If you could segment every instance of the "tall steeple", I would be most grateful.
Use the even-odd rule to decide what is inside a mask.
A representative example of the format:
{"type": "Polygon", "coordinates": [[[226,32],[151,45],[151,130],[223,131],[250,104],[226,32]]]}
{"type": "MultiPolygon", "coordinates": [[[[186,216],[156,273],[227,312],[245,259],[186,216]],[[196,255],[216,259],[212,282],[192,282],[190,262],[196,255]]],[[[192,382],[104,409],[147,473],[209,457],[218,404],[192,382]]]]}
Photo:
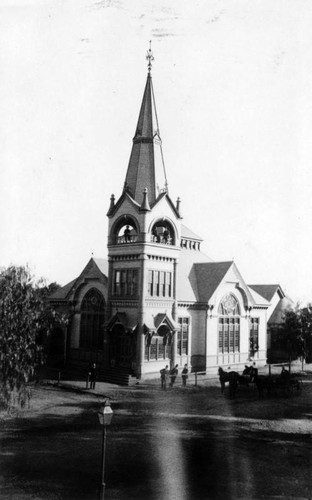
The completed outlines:
{"type": "Polygon", "coordinates": [[[151,74],[152,62],[154,59],[151,49],[151,41],[150,47],[147,53],[148,67],[147,79],[144,92],[132,148],[125,181],[125,190],[141,205],[144,196],[143,191],[147,189],[149,203],[153,204],[156,199],[161,192],[167,191],[167,183],[157,116],[151,74]]]}

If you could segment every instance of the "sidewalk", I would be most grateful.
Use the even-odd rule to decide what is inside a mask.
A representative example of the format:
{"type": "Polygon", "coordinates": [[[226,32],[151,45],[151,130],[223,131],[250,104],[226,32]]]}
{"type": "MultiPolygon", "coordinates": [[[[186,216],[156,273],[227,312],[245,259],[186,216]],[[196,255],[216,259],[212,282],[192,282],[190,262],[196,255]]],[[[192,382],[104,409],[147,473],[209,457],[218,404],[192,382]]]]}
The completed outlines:
{"type": "Polygon", "coordinates": [[[125,387],[117,385],[104,382],[96,382],[95,389],[86,389],[86,381],[76,381],[72,380],[68,381],[64,380],[59,381],[51,380],[44,380],[47,384],[61,389],[95,396],[104,398],[109,396],[110,392],[118,391],[122,389],[129,389],[129,387],[125,387]]]}

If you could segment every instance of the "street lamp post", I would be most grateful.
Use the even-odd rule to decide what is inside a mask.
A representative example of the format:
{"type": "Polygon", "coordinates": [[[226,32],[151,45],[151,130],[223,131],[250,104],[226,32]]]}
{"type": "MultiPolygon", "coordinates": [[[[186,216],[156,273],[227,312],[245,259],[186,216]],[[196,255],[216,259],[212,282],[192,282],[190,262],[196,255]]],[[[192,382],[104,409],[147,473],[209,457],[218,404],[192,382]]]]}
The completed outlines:
{"type": "Polygon", "coordinates": [[[106,442],[106,434],[107,426],[109,426],[111,422],[113,414],[113,411],[110,405],[109,401],[105,401],[103,406],[102,411],[98,412],[98,415],[100,423],[103,427],[102,440],[102,450],[101,473],[101,477],[100,494],[99,499],[104,500],[105,492],[105,464],[106,442]]]}

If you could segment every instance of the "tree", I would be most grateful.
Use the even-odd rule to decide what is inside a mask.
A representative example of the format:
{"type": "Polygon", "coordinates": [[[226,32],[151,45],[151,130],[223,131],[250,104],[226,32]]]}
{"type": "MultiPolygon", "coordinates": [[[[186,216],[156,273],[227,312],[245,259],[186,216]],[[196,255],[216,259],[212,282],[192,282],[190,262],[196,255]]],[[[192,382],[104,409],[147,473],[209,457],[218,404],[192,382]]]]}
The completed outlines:
{"type": "Polygon", "coordinates": [[[285,346],[290,360],[296,358],[302,358],[302,360],[306,359],[307,362],[310,362],[312,358],[312,305],[309,304],[305,307],[301,307],[297,306],[296,308],[285,311],[283,319],[283,323],[279,333],[281,343],[285,346]]]}
{"type": "Polygon", "coordinates": [[[300,315],[301,335],[302,355],[306,360],[307,362],[311,362],[312,358],[312,305],[310,302],[307,306],[300,309],[300,315]]]}
{"type": "MultiPolygon", "coordinates": [[[[46,297],[51,291],[43,279],[36,281],[29,268],[12,266],[0,272],[0,394],[0,400],[8,409],[19,403],[22,407],[30,399],[30,392],[28,383],[34,373],[36,365],[43,362],[42,348],[37,341],[39,336],[44,331],[48,333],[56,324],[64,325],[68,321],[67,317],[56,312],[47,304],[46,297]]],[[[52,284],[52,290],[58,285],[52,284]]]]}
{"type": "Polygon", "coordinates": [[[302,347],[302,341],[300,315],[300,310],[298,307],[295,309],[289,309],[284,312],[283,323],[279,332],[280,335],[289,357],[290,361],[296,358],[301,355],[302,347]]]}

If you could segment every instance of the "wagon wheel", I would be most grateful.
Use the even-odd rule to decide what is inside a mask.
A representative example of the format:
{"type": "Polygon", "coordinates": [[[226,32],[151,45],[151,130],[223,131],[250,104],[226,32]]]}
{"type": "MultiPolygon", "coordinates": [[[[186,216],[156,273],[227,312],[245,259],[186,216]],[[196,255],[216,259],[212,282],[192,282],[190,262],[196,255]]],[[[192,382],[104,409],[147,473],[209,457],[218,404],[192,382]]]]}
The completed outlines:
{"type": "Polygon", "coordinates": [[[290,382],[286,384],[285,384],[284,388],[286,396],[289,397],[293,395],[294,393],[294,385],[290,382]]]}

